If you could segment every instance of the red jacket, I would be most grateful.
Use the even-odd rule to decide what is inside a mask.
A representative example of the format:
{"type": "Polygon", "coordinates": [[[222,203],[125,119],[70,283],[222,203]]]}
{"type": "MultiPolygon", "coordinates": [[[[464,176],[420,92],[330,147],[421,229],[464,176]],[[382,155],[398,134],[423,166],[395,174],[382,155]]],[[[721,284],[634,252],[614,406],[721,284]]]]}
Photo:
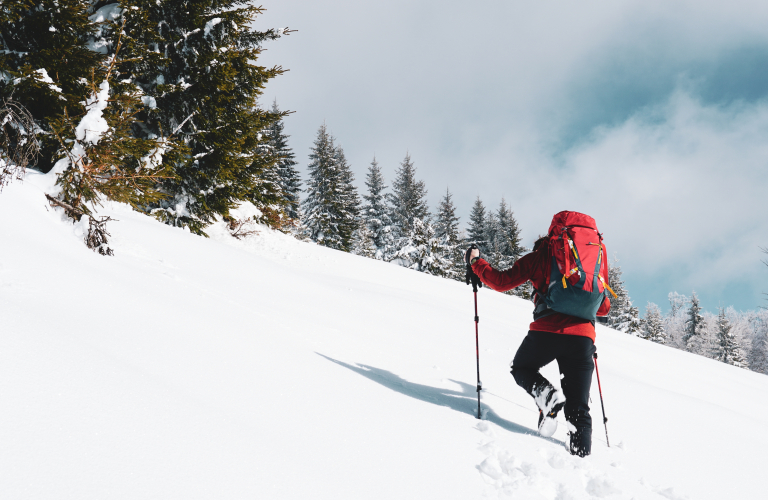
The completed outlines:
{"type": "MultiPolygon", "coordinates": [[[[484,284],[495,290],[502,292],[510,290],[523,284],[527,281],[531,281],[536,290],[547,290],[547,260],[549,259],[548,242],[545,240],[532,252],[520,258],[511,268],[504,271],[498,271],[494,269],[484,259],[478,259],[471,267],[484,284]]],[[[563,334],[585,336],[595,340],[595,327],[591,321],[555,312],[536,320],[530,324],[530,330],[541,331],[563,334]]],[[[596,315],[603,316],[607,315],[610,308],[610,302],[607,296],[596,315]]],[[[607,272],[603,275],[607,278],[607,272]]]]}

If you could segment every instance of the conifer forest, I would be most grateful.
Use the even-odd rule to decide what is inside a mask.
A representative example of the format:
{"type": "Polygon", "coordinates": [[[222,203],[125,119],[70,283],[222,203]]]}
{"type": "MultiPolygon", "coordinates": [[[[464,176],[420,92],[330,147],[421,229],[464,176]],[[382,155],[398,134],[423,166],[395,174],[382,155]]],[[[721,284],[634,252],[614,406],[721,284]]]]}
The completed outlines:
{"type": "MultiPolygon", "coordinates": [[[[441,198],[437,206],[428,206],[428,188],[418,175],[419,151],[402,149],[399,165],[381,165],[372,152],[364,179],[357,179],[330,122],[319,124],[313,144],[293,144],[283,120],[294,111],[260,100],[266,87],[288,69],[258,65],[265,43],[277,43],[293,32],[288,28],[257,31],[250,26],[266,10],[245,0],[188,0],[181,2],[146,0],[7,0],[0,6],[0,188],[21,178],[27,169],[56,174],[56,187],[47,194],[49,205],[63,209],[72,222],[88,221],[84,245],[107,258],[115,252],[110,245],[109,225],[118,223],[98,213],[105,199],[125,204],[162,222],[204,237],[210,224],[224,220],[234,237],[248,237],[258,224],[305,241],[450,280],[465,281],[465,249],[473,242],[496,269],[506,270],[531,249],[523,241],[513,198],[488,200],[479,194],[462,223],[449,186],[432,187],[441,198]],[[243,205],[252,206],[252,217],[240,218],[234,212],[243,205]]],[[[606,325],[634,336],[768,375],[768,310],[740,311],[724,306],[713,312],[703,311],[696,294],[669,293],[669,304],[647,304],[642,312],[631,300],[618,260],[612,260],[609,281],[616,294],[606,325]]],[[[509,293],[530,300],[530,282],[509,293]]]]}

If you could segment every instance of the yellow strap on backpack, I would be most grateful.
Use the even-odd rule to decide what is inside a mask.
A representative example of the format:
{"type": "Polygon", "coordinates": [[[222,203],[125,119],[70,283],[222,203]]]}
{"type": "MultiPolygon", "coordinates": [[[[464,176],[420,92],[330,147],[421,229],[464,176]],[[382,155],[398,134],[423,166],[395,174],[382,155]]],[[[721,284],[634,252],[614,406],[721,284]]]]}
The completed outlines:
{"type": "Polygon", "coordinates": [[[599,278],[602,283],[607,290],[615,297],[613,298],[618,298],[616,294],[608,285],[604,280],[602,276],[603,275],[599,275],[599,278]]]}

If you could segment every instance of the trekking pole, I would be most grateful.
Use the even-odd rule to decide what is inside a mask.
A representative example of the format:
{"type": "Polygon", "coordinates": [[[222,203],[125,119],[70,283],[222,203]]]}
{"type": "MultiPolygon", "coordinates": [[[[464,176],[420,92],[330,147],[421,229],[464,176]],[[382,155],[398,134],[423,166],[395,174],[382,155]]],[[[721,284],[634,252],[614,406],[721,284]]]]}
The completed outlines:
{"type": "Polygon", "coordinates": [[[475,312],[474,319],[475,323],[476,341],[477,376],[477,393],[478,403],[477,418],[482,419],[480,400],[480,393],[482,389],[480,378],[479,363],[479,318],[477,310],[477,299],[478,285],[482,288],[482,284],[479,279],[472,270],[471,265],[468,261],[468,256],[471,250],[479,248],[474,244],[472,244],[465,257],[466,262],[466,284],[472,284],[474,296],[474,306],[475,312]]]}
{"type": "Polygon", "coordinates": [[[595,352],[593,356],[597,378],[602,410],[604,424],[605,428],[606,442],[608,447],[610,447],[608,436],[607,425],[608,418],[605,416],[605,412],[602,392],[601,387],[598,367],[597,360],[597,353],[595,352]]]}
{"type": "Polygon", "coordinates": [[[481,420],[480,392],[482,390],[480,378],[479,363],[479,332],[478,330],[479,318],[477,310],[477,287],[476,283],[473,283],[475,314],[474,318],[475,322],[476,338],[476,347],[477,369],[477,387],[478,409],[477,418],[481,420]]]}

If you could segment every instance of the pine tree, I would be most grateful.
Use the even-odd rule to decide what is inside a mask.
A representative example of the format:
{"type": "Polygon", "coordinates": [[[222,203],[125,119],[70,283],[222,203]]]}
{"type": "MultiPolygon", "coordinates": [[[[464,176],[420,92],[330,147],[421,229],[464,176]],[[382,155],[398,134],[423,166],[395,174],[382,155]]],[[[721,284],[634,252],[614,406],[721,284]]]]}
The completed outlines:
{"type": "Polygon", "coordinates": [[[485,220],[483,225],[484,229],[483,239],[486,250],[483,254],[484,259],[494,268],[498,268],[498,264],[497,260],[499,256],[498,242],[496,236],[498,229],[498,221],[495,211],[487,210],[485,220]]]}
{"type": "Polygon", "coordinates": [[[639,316],[639,308],[630,305],[629,311],[629,315],[630,319],[626,332],[631,335],[637,336],[641,334],[643,323],[642,319],[639,316]]]}
{"type": "MultiPolygon", "coordinates": [[[[512,211],[503,197],[496,213],[495,222],[496,224],[494,238],[492,245],[496,254],[493,259],[496,265],[499,270],[505,270],[511,268],[518,259],[529,250],[521,244],[520,229],[512,211]]],[[[530,282],[527,282],[508,293],[526,299],[530,299],[533,290],[530,282]]]]}
{"type": "Polygon", "coordinates": [[[373,234],[367,225],[362,222],[355,232],[353,238],[353,253],[365,257],[374,259],[377,258],[378,249],[375,244],[373,234]]]}
{"type": "Polygon", "coordinates": [[[670,312],[664,316],[664,323],[667,336],[666,344],[679,349],[685,350],[685,344],[683,340],[685,327],[686,316],[686,312],[690,302],[689,298],[676,292],[669,292],[668,297],[670,308],[670,312]]]}
{"type": "Polygon", "coordinates": [[[107,57],[103,52],[90,50],[89,42],[114,43],[116,40],[105,41],[99,37],[100,27],[105,22],[95,22],[88,18],[92,15],[92,2],[85,0],[40,0],[32,2],[21,1],[3,2],[0,13],[0,99],[12,98],[32,115],[40,133],[41,152],[35,168],[47,173],[60,158],[60,143],[52,132],[52,120],[63,120],[67,109],[69,115],[80,115],[83,111],[82,102],[91,94],[92,72],[97,70],[101,75],[95,83],[101,82],[107,57]]]}
{"type": "Polygon", "coordinates": [[[456,209],[453,203],[450,191],[446,188],[446,193],[440,202],[436,215],[435,226],[435,233],[436,237],[447,242],[452,243],[458,242],[458,223],[459,219],[456,215],[456,209]]]}
{"type": "Polygon", "coordinates": [[[424,222],[418,218],[413,218],[411,231],[394,257],[393,262],[405,267],[436,276],[451,278],[452,263],[443,256],[440,242],[436,236],[434,229],[429,222],[424,222]]]}
{"type": "Polygon", "coordinates": [[[703,355],[705,350],[705,345],[706,340],[705,336],[706,325],[703,317],[701,313],[701,308],[699,304],[699,299],[694,291],[690,300],[690,306],[687,313],[683,338],[683,344],[688,351],[703,355]]]}
{"type": "Polygon", "coordinates": [[[460,281],[464,279],[465,265],[463,261],[464,255],[464,250],[461,246],[461,240],[459,236],[459,217],[456,216],[456,209],[453,203],[450,191],[446,188],[446,193],[438,207],[435,224],[435,235],[440,243],[442,257],[451,263],[451,269],[446,276],[460,281]]]}
{"type": "Polygon", "coordinates": [[[106,199],[127,203],[138,209],[159,201],[163,196],[156,188],[158,181],[173,178],[173,172],[163,163],[164,159],[177,157],[179,147],[164,137],[138,137],[133,133],[145,125],[139,118],[145,106],[141,90],[121,69],[137,58],[155,59],[148,47],[134,47],[131,37],[125,30],[126,23],[139,15],[134,10],[117,8],[116,4],[100,6],[90,2],[72,0],[57,2],[18,2],[2,9],[2,57],[3,76],[0,80],[0,95],[10,95],[28,105],[42,141],[42,152],[38,168],[44,171],[56,170],[56,191],[47,194],[50,203],[63,209],[68,216],[77,221],[87,217],[89,227],[85,240],[88,246],[101,254],[112,255],[107,243],[106,218],[94,218],[94,210],[106,199]]]}
{"type": "Polygon", "coordinates": [[[265,130],[272,153],[278,158],[276,165],[282,197],[285,204],[286,215],[292,223],[300,219],[300,200],[301,182],[299,172],[295,167],[298,163],[292,150],[288,145],[287,140],[289,136],[284,133],[284,125],[281,112],[275,99],[271,111],[276,116],[282,117],[275,121],[265,130]]]}
{"type": "MultiPolygon", "coordinates": [[[[423,181],[417,181],[415,175],[415,168],[408,153],[396,172],[396,176],[393,186],[393,192],[387,195],[393,226],[395,230],[395,237],[402,238],[408,238],[412,231],[414,218],[426,223],[430,221],[430,216],[426,199],[427,190],[423,181]]],[[[398,244],[399,249],[403,246],[398,244]]]]}
{"type": "Polygon", "coordinates": [[[725,363],[740,367],[744,367],[744,363],[739,346],[732,332],[732,327],[726,315],[724,308],[720,308],[717,320],[717,334],[716,332],[715,358],[725,363]]]}
{"type": "Polygon", "coordinates": [[[488,224],[492,229],[488,232],[488,236],[492,250],[495,267],[500,270],[505,270],[511,267],[524,252],[525,250],[521,244],[520,231],[516,220],[513,213],[508,206],[503,198],[495,215],[488,220],[488,224]]]}
{"type": "MultiPolygon", "coordinates": [[[[113,142],[122,152],[108,147],[114,168],[129,173],[137,167],[137,155],[149,145],[153,163],[169,169],[158,176],[139,176],[136,208],[150,211],[160,219],[204,235],[203,228],[219,216],[227,218],[229,210],[246,200],[255,204],[269,220],[281,221],[283,209],[280,188],[271,173],[276,161],[260,132],[282,116],[259,109],[256,101],[267,82],[284,71],[280,67],[266,68],[255,65],[263,42],[281,37],[287,30],[254,31],[250,26],[263,9],[251,6],[246,0],[187,0],[183,2],[163,2],[152,0],[126,0],[118,4],[103,0],[35,0],[4,5],[0,13],[1,44],[0,65],[11,78],[0,78],[0,97],[12,95],[33,114],[42,134],[42,152],[38,168],[46,172],[71,149],[67,133],[86,112],[84,104],[107,79],[110,103],[104,111],[112,131],[103,137],[125,134],[130,145],[113,142]],[[151,184],[167,198],[160,200],[146,187],[151,184]],[[70,146],[62,149],[60,139],[70,146]],[[119,127],[114,119],[121,115],[119,127]]],[[[129,186],[134,179],[122,177],[129,186]]],[[[91,150],[91,158],[101,153],[91,150]]],[[[122,176],[110,174],[112,181],[122,176]]]]}
{"type": "Polygon", "coordinates": [[[167,199],[149,207],[154,216],[171,225],[187,227],[193,232],[205,235],[204,228],[219,217],[227,219],[230,211],[244,201],[251,203],[264,214],[262,222],[278,226],[287,218],[277,170],[278,157],[272,154],[268,134],[262,133],[287,112],[275,113],[260,108],[257,103],[266,83],[285,71],[280,67],[265,68],[256,63],[266,41],[275,40],[287,33],[287,29],[254,30],[252,26],[264,9],[252,6],[247,0],[186,0],[182,2],[159,2],[155,0],[127,0],[131,8],[124,9],[126,22],[124,32],[128,34],[126,62],[118,67],[121,76],[141,88],[146,106],[138,116],[143,125],[133,131],[140,137],[176,137],[187,147],[187,154],[163,159],[173,170],[175,175],[159,184],[167,199]],[[153,58],[143,57],[148,48],[153,58]]]}
{"type": "Polygon", "coordinates": [[[485,208],[479,196],[478,196],[472,208],[470,215],[470,222],[467,235],[468,243],[473,243],[477,245],[483,255],[488,254],[489,250],[485,237],[487,232],[486,227],[486,215],[485,208]]]}
{"type": "Polygon", "coordinates": [[[341,149],[334,144],[334,140],[324,124],[320,128],[310,155],[309,176],[306,199],[302,203],[304,210],[303,223],[311,240],[328,247],[348,251],[352,249],[352,236],[358,224],[357,219],[358,203],[356,191],[352,183],[352,174],[341,149]]]}
{"type": "Polygon", "coordinates": [[[752,330],[751,343],[748,355],[748,363],[750,370],[768,375],[768,312],[763,309],[752,321],[752,330]]]}
{"type": "Polygon", "coordinates": [[[660,310],[656,304],[650,302],[647,304],[642,333],[642,338],[656,343],[663,344],[666,342],[666,334],[660,310]]]}
{"type": "Polygon", "coordinates": [[[391,220],[386,202],[384,191],[386,187],[381,169],[375,157],[374,157],[368,171],[365,183],[368,189],[368,194],[363,196],[365,203],[361,209],[361,224],[365,225],[370,233],[375,247],[373,258],[390,261],[396,251],[391,220]]]}
{"type": "Polygon", "coordinates": [[[609,327],[626,333],[637,334],[639,331],[639,321],[637,308],[632,307],[632,303],[623,281],[621,268],[618,264],[618,260],[614,259],[613,263],[609,267],[609,282],[611,287],[616,295],[616,297],[611,297],[611,308],[608,317],[607,323],[609,327]]]}

